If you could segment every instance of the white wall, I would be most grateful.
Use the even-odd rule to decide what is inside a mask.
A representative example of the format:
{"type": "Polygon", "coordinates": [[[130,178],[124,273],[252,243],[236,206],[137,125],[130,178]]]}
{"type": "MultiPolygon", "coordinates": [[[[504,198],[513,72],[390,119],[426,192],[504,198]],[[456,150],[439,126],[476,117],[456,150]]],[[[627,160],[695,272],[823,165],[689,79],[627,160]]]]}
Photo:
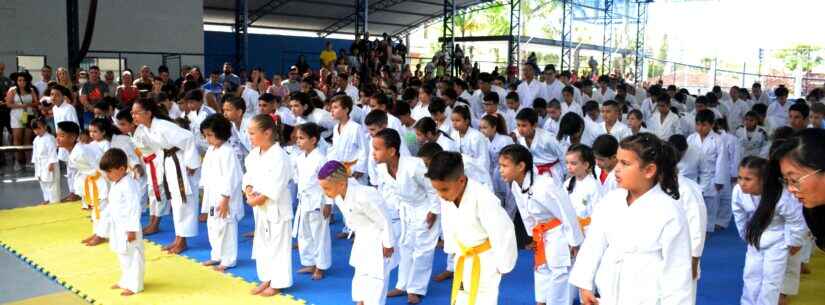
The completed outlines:
{"type": "MultiPolygon", "coordinates": [[[[97,16],[90,50],[106,51],[176,53],[203,53],[203,15],[202,0],[104,0],[98,2],[97,16]]],[[[67,65],[66,10],[65,1],[57,0],[1,0],[0,5],[0,36],[4,40],[0,45],[0,61],[7,65],[7,74],[15,69],[16,55],[46,55],[48,64],[55,68],[67,65]]],[[[126,54],[127,66],[135,70],[147,64],[155,70],[161,63],[161,55],[126,54]]],[[[87,17],[89,0],[79,0],[80,22],[79,41],[82,41],[87,17]]],[[[202,56],[182,56],[183,64],[203,65],[202,56]]],[[[106,57],[117,57],[116,53],[106,57]]]]}

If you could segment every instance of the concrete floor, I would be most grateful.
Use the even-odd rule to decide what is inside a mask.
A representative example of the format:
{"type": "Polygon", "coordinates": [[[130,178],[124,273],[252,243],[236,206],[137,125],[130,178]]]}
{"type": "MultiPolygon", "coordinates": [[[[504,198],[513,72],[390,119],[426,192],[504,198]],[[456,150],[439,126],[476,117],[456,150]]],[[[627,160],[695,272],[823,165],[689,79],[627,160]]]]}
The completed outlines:
{"type": "MultiPolygon", "coordinates": [[[[0,270],[4,270],[0,279],[0,304],[24,300],[68,291],[41,273],[35,270],[16,256],[4,249],[0,249],[0,270]]],[[[33,205],[43,200],[38,183],[33,178],[33,171],[29,169],[19,172],[14,172],[12,167],[7,166],[0,168],[0,209],[9,209],[33,205]]],[[[62,189],[65,195],[65,181],[62,189]]]]}

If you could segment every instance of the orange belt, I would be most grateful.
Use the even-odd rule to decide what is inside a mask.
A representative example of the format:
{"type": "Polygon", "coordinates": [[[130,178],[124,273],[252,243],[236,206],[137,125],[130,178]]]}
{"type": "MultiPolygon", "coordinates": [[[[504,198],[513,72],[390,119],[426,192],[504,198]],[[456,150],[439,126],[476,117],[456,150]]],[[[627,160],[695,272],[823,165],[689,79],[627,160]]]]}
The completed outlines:
{"type": "Polygon", "coordinates": [[[559,163],[559,162],[558,158],[556,161],[550,163],[540,164],[536,165],[538,172],[539,176],[545,173],[549,173],[552,178],[553,172],[552,174],[552,169],[555,165],[559,163]]]}
{"type": "Polygon", "coordinates": [[[581,218],[578,218],[579,225],[582,230],[588,226],[591,222],[591,217],[587,217],[583,218],[579,217],[581,218]]]}
{"type": "Polygon", "coordinates": [[[149,166],[150,172],[150,178],[153,191],[157,201],[161,201],[160,190],[157,182],[157,178],[156,167],[153,161],[157,156],[155,153],[150,155],[142,158],[144,162],[149,166]]]}
{"type": "Polygon", "coordinates": [[[532,232],[532,237],[535,244],[535,252],[534,265],[537,270],[541,265],[546,264],[546,259],[544,242],[543,237],[544,233],[557,227],[562,224],[561,221],[556,218],[550,220],[543,223],[540,223],[533,227],[532,232]]]}
{"type": "Polygon", "coordinates": [[[95,215],[95,219],[100,219],[99,194],[98,186],[97,185],[97,181],[101,176],[100,172],[96,172],[95,175],[87,176],[84,185],[84,200],[86,204],[92,206],[94,210],[95,215]]]}

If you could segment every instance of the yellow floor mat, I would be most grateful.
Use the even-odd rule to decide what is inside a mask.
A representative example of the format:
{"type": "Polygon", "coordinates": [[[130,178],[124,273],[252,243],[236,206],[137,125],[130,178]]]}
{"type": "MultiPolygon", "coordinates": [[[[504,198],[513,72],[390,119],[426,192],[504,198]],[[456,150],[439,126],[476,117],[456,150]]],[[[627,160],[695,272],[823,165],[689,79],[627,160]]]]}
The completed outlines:
{"type": "Polygon", "coordinates": [[[249,291],[255,285],[231,274],[221,274],[203,267],[196,262],[182,256],[164,254],[158,245],[146,241],[146,255],[145,291],[131,297],[122,297],[119,290],[110,290],[110,286],[118,281],[120,270],[115,254],[105,245],[89,247],[81,245],[80,240],[91,233],[91,226],[87,212],[82,211],[76,203],[29,207],[0,211],[0,244],[4,247],[85,300],[94,304],[172,304],[273,304],[282,305],[305,304],[304,300],[298,300],[288,295],[279,295],[268,298],[250,295],[249,291]]]}
{"type": "Polygon", "coordinates": [[[808,267],[813,271],[809,274],[801,274],[799,294],[790,298],[790,304],[793,305],[818,305],[825,304],[825,252],[822,251],[815,248],[808,267]]]}

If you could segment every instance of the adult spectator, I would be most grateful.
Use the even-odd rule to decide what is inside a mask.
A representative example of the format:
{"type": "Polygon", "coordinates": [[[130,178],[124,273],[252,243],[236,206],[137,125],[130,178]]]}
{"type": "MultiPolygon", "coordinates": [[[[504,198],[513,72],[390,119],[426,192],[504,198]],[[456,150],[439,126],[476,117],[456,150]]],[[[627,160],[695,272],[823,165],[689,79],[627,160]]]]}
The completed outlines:
{"type": "Polygon", "coordinates": [[[202,86],[202,90],[206,93],[211,93],[217,95],[215,96],[220,96],[223,90],[223,84],[220,80],[220,73],[216,70],[210,71],[210,73],[208,82],[202,86]]]}
{"type": "Polygon", "coordinates": [[[107,70],[104,74],[104,82],[108,86],[109,90],[109,96],[113,97],[117,95],[117,89],[119,85],[115,79],[115,75],[113,70],[107,70]]]}
{"type": "Polygon", "coordinates": [[[48,65],[44,65],[41,69],[41,79],[34,83],[34,87],[37,88],[38,95],[42,97],[42,96],[46,95],[45,92],[48,84],[52,79],[52,68],[48,65]]]}
{"type": "Polygon", "coordinates": [[[140,77],[134,81],[134,85],[138,88],[139,91],[151,91],[153,86],[153,82],[152,77],[151,70],[149,66],[143,65],[139,71],[140,77]]]}
{"type": "Polygon", "coordinates": [[[297,67],[299,75],[299,76],[303,77],[308,71],[309,73],[310,67],[308,63],[307,63],[304,55],[299,55],[299,56],[296,63],[295,62],[295,67],[297,67]]]}
{"type": "Polygon", "coordinates": [[[240,86],[241,82],[240,78],[236,75],[233,72],[233,68],[231,64],[227,62],[226,61],[223,65],[223,74],[221,75],[219,80],[221,84],[224,84],[225,82],[229,82],[236,86],[240,86]]]}
{"type": "Polygon", "coordinates": [[[282,82],[282,85],[286,87],[289,93],[295,92],[300,90],[300,80],[299,82],[300,77],[299,70],[296,66],[291,66],[288,72],[288,78],[282,82]]]}
{"type": "MultiPolygon", "coordinates": [[[[10,88],[6,93],[5,98],[5,104],[10,110],[10,123],[12,138],[12,144],[17,146],[31,143],[33,136],[31,129],[26,128],[29,121],[33,118],[34,110],[37,109],[39,99],[37,90],[32,84],[32,76],[27,72],[14,72],[10,78],[15,81],[15,86],[10,88]]],[[[14,171],[20,171],[26,163],[25,152],[21,150],[17,152],[17,161],[14,165],[14,171]]]]}
{"type": "MultiPolygon", "coordinates": [[[[5,103],[0,103],[0,146],[2,146],[4,137],[3,135],[4,131],[8,131],[11,135],[10,118],[10,110],[5,103]]],[[[5,95],[14,84],[14,81],[13,81],[5,75],[5,64],[0,63],[0,93],[5,95]]],[[[5,158],[0,155],[0,165],[5,165],[5,158]]]]}
{"type": "Polygon", "coordinates": [[[335,62],[337,60],[337,56],[336,51],[332,49],[332,45],[330,41],[326,41],[324,50],[320,53],[320,59],[322,66],[331,69],[331,64],[335,62]]]}
{"type": "Polygon", "coordinates": [[[96,66],[91,66],[88,71],[89,79],[80,89],[80,102],[84,111],[81,120],[82,125],[84,128],[90,124],[93,117],[93,112],[92,112],[94,104],[102,100],[104,96],[108,96],[108,86],[100,79],[100,69],[96,66]]]}
{"type": "Polygon", "coordinates": [[[132,106],[131,105],[139,96],[139,92],[137,87],[133,83],[133,77],[131,71],[127,70],[122,73],[121,79],[123,84],[117,87],[115,96],[119,102],[122,107],[132,106]]]}

